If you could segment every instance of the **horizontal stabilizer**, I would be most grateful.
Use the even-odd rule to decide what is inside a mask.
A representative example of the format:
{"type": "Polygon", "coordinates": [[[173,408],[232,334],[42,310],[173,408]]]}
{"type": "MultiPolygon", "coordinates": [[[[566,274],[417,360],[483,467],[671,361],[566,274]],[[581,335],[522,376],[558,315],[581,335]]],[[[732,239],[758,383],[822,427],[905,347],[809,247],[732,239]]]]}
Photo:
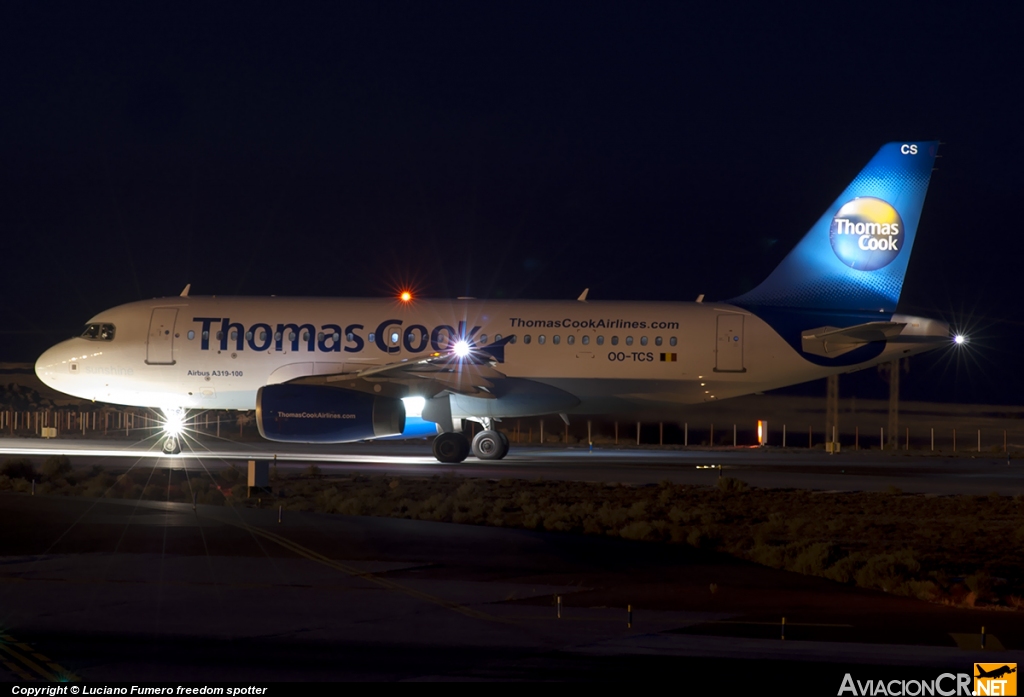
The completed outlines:
{"type": "Polygon", "coordinates": [[[833,357],[841,355],[870,342],[887,341],[900,335],[907,323],[878,321],[842,328],[827,326],[805,331],[801,334],[803,352],[825,357],[833,357]]]}

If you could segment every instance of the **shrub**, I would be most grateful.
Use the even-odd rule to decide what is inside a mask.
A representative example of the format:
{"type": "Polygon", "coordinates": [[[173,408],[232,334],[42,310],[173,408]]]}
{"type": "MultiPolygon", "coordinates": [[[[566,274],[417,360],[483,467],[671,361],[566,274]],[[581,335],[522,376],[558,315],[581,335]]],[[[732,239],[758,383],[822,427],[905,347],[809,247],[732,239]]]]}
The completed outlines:
{"type": "Polygon", "coordinates": [[[920,565],[915,559],[912,550],[903,550],[890,554],[880,554],[868,559],[864,566],[855,573],[854,577],[858,585],[863,587],[878,588],[887,592],[899,592],[908,580],[912,580],[920,570],[920,565]]]}
{"type": "Polygon", "coordinates": [[[727,493],[733,493],[746,491],[749,489],[749,485],[745,482],[731,477],[719,477],[717,485],[720,491],[727,493]]]}
{"type": "Polygon", "coordinates": [[[6,460],[0,468],[0,475],[4,475],[12,479],[21,479],[29,481],[38,477],[33,464],[28,458],[14,458],[6,460]]]}
{"type": "Polygon", "coordinates": [[[48,479],[55,479],[63,477],[72,471],[70,459],[64,455],[53,455],[46,458],[41,467],[41,474],[48,479]]]}

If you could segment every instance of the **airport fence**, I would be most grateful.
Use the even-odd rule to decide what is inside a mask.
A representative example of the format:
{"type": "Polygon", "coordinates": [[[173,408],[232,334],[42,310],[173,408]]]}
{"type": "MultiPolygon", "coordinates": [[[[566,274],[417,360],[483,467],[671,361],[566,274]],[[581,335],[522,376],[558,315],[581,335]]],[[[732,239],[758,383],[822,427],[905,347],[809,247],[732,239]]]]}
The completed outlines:
{"type": "MultiPolygon", "coordinates": [[[[141,434],[146,435],[162,430],[164,421],[161,413],[144,410],[97,409],[89,410],[45,409],[41,410],[0,410],[0,436],[20,437],[33,436],[44,438],[83,436],[114,436],[137,437],[141,434]]],[[[186,422],[188,430],[220,437],[241,436],[255,433],[253,417],[247,412],[203,412],[189,416],[186,422]]]]}
{"type": "MultiPolygon", "coordinates": [[[[953,452],[958,453],[1006,453],[1024,450],[1024,429],[981,428],[940,426],[918,427],[902,427],[890,435],[884,427],[853,428],[828,434],[809,425],[793,426],[784,423],[770,428],[767,420],[752,426],[734,423],[645,422],[585,421],[586,433],[578,423],[573,427],[560,421],[538,419],[504,422],[500,427],[514,444],[692,447],[739,448],[763,447],[816,449],[835,452],[868,450],[953,452]]],[[[481,429],[478,424],[467,424],[470,436],[481,429]]]]}
{"type": "MultiPolygon", "coordinates": [[[[793,449],[820,449],[835,451],[883,450],[967,453],[1005,453],[1024,450],[1024,429],[903,426],[891,435],[884,427],[848,428],[828,434],[809,425],[795,426],[764,421],[756,425],[676,422],[605,421],[588,420],[565,424],[561,419],[506,419],[498,425],[512,443],[522,445],[681,447],[749,448],[763,446],[793,449]]],[[[0,410],[0,436],[53,438],[82,436],[137,437],[153,434],[162,429],[163,416],[157,411],[106,408],[90,410],[49,409],[37,410],[0,410]]],[[[252,413],[205,411],[190,414],[186,421],[187,429],[195,433],[232,439],[257,436],[252,413]]],[[[483,427],[467,420],[462,427],[471,437],[483,427]]]]}

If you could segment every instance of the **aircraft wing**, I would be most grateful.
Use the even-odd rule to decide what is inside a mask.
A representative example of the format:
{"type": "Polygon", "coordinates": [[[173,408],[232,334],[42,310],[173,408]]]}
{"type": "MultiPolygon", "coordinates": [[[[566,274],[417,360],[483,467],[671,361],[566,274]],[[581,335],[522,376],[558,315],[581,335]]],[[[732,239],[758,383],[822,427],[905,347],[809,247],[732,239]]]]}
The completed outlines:
{"type": "Polygon", "coordinates": [[[302,382],[314,381],[324,383],[340,382],[359,383],[377,383],[386,382],[420,386],[420,392],[439,393],[446,390],[458,394],[486,398],[495,397],[490,391],[496,381],[507,376],[496,367],[504,362],[504,349],[515,337],[510,335],[483,347],[470,346],[466,355],[459,356],[453,350],[432,353],[425,357],[413,360],[407,359],[381,365],[368,366],[361,371],[322,375],[311,378],[301,378],[302,382]]]}
{"type": "Polygon", "coordinates": [[[807,353],[827,357],[835,357],[846,353],[868,343],[893,339],[900,335],[907,323],[878,321],[842,328],[827,326],[805,331],[801,334],[802,350],[807,353]]]}

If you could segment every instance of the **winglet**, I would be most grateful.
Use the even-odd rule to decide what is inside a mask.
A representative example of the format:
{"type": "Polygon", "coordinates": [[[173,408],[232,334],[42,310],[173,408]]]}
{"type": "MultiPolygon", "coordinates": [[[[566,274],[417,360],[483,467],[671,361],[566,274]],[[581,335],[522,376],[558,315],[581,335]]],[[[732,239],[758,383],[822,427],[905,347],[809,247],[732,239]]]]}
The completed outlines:
{"type": "Polygon", "coordinates": [[[581,295],[576,299],[580,302],[587,302],[587,300],[586,300],[589,290],[589,288],[585,288],[581,295]]]}
{"type": "Polygon", "coordinates": [[[476,350],[489,356],[498,363],[504,363],[504,349],[509,343],[515,340],[515,335],[509,335],[501,339],[486,346],[480,347],[476,350]]]}
{"type": "Polygon", "coordinates": [[[180,297],[188,297],[189,292],[191,284],[189,282],[184,288],[180,294],[180,297]]]}
{"type": "Polygon", "coordinates": [[[702,303],[705,296],[704,294],[700,294],[697,298],[695,302],[698,303],[702,303]]]}

